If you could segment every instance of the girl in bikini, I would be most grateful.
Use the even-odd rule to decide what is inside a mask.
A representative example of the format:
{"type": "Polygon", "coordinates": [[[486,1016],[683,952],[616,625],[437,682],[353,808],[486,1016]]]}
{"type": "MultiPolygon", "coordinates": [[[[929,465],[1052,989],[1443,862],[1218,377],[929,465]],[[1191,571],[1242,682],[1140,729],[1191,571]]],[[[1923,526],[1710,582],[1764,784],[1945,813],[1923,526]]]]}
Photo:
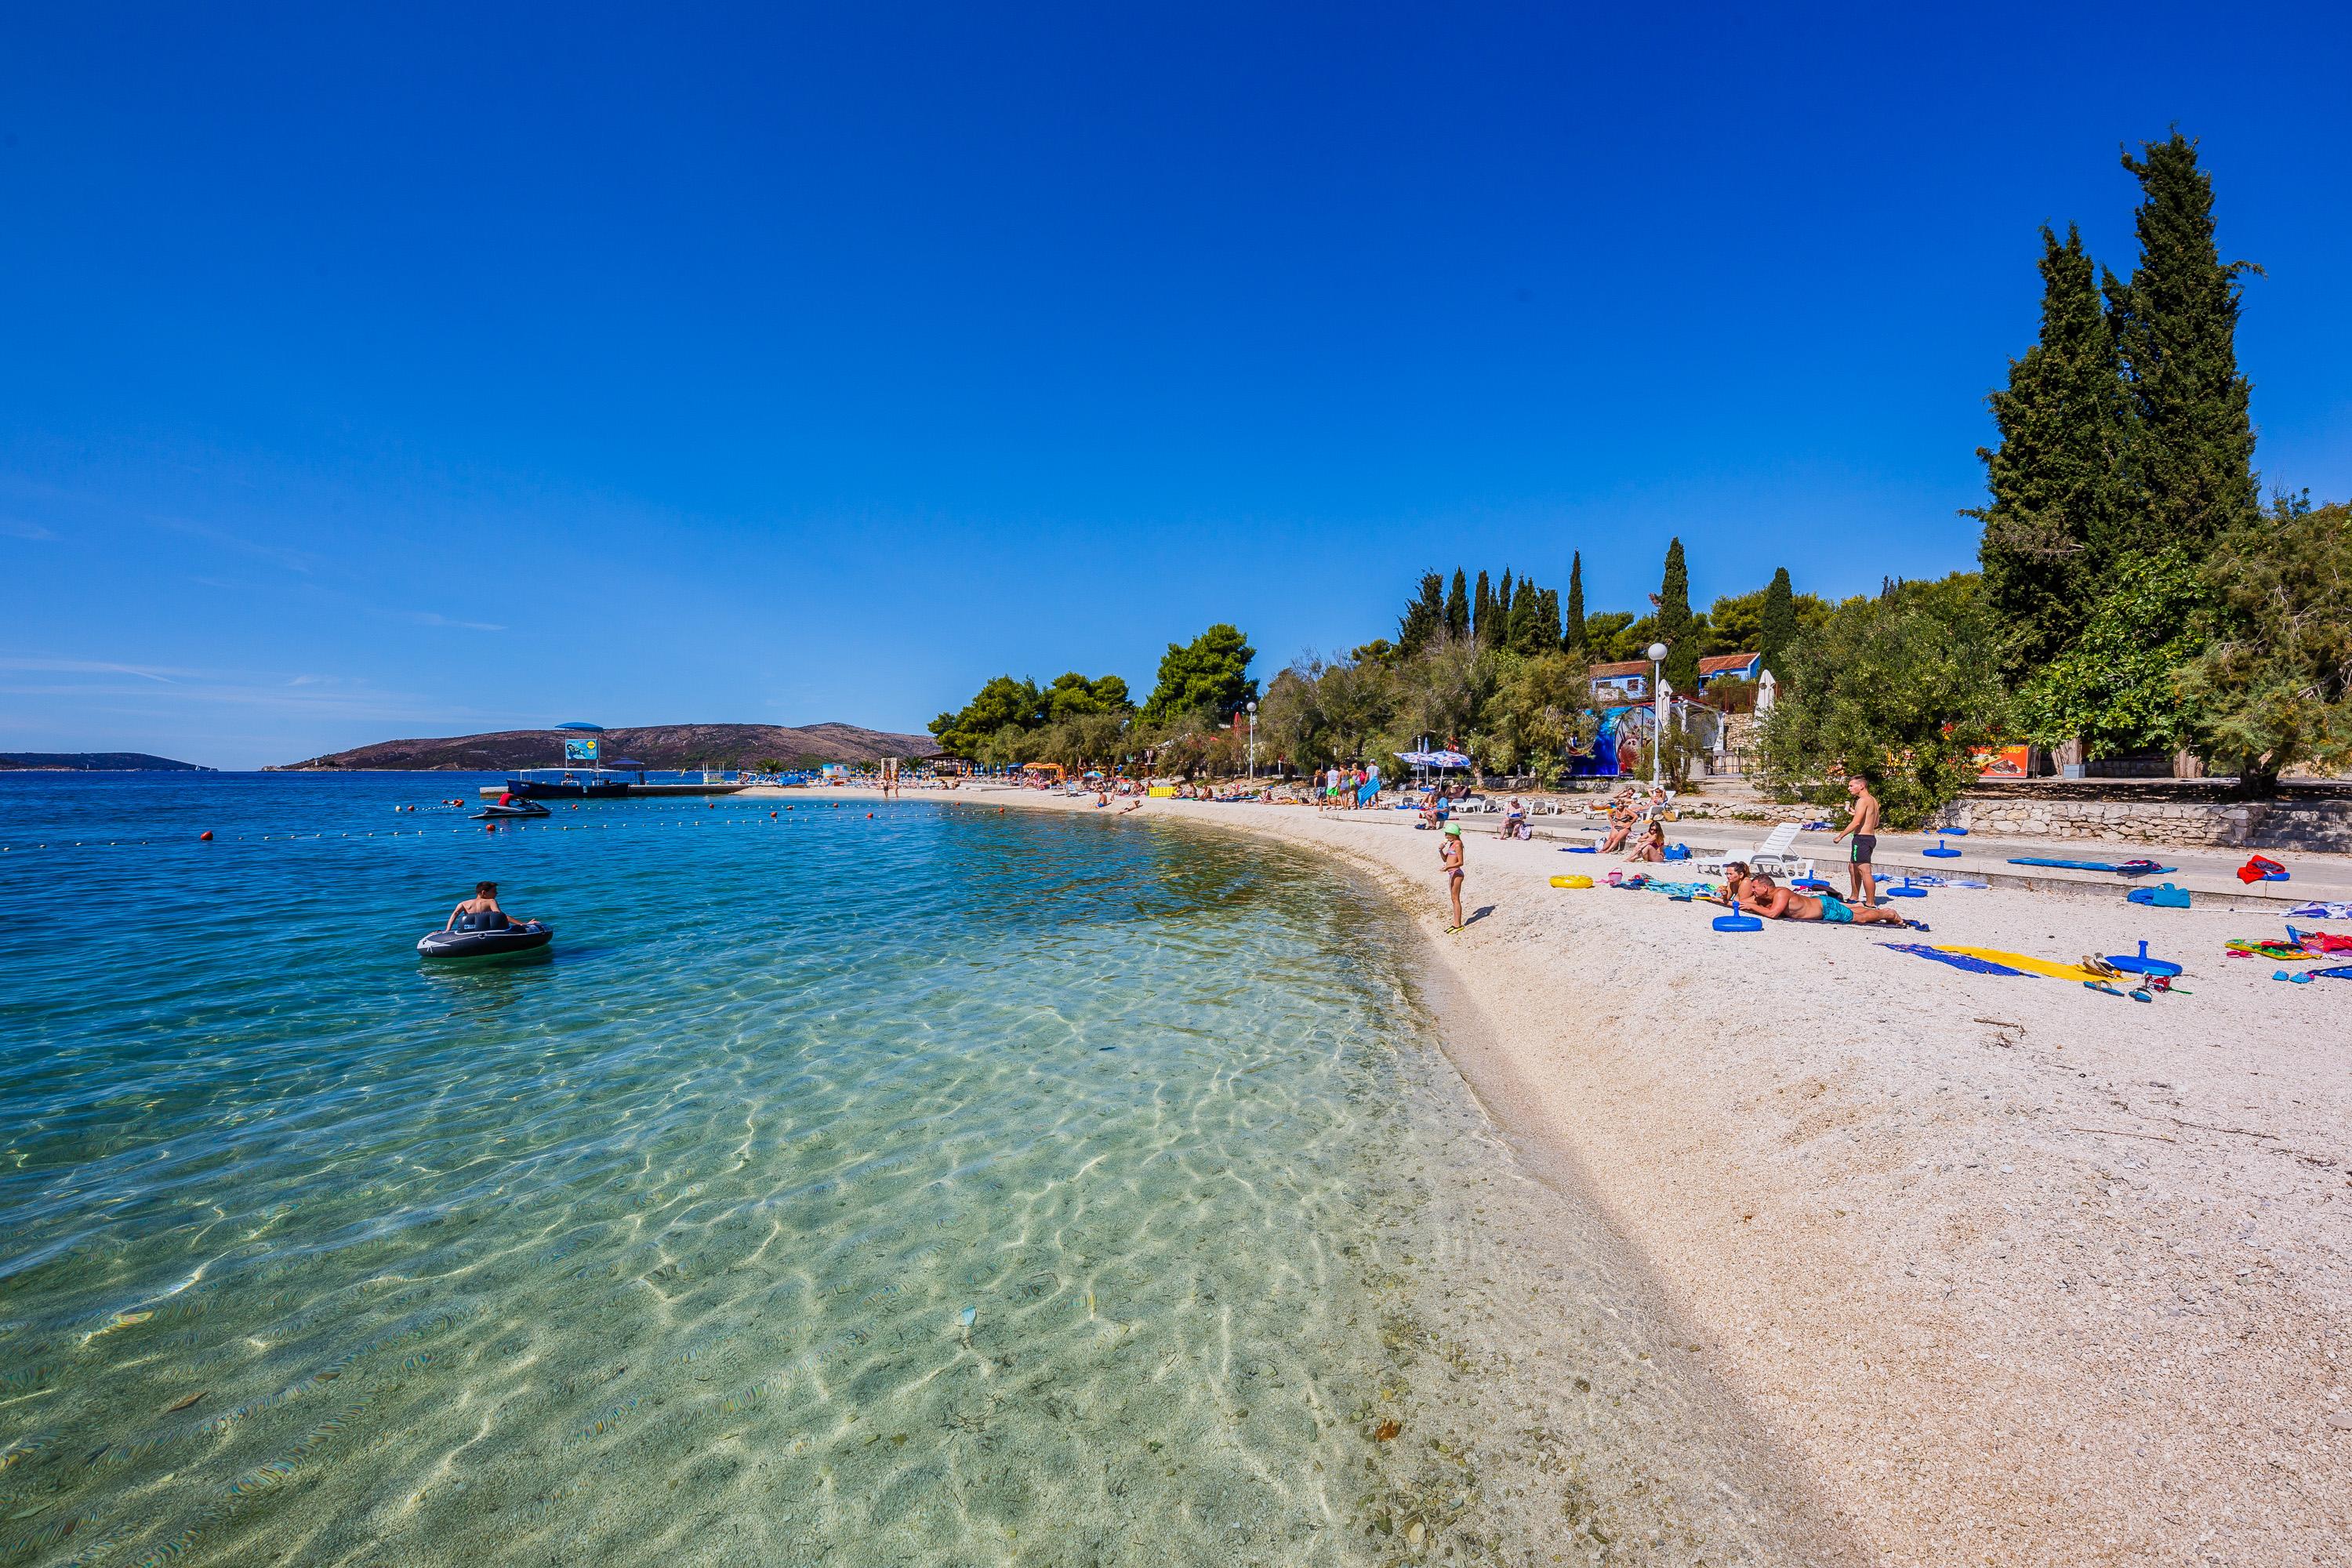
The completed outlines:
{"type": "Polygon", "coordinates": [[[1448,823],[1443,830],[1441,845],[1441,861],[1446,881],[1453,921],[1447,928],[1448,934],[1459,931],[1465,925],[1462,900],[1465,874],[1465,847],[1460,825],[1448,823]]]}

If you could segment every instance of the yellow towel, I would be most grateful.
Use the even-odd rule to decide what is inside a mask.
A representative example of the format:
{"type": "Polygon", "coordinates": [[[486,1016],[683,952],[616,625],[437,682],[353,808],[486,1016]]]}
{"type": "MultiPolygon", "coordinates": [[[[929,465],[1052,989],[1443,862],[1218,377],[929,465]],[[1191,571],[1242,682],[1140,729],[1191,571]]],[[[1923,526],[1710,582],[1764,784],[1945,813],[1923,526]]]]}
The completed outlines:
{"type": "Polygon", "coordinates": [[[1939,951],[1969,955],[2044,976],[2081,982],[2106,978],[2079,965],[2056,962],[2028,955],[1997,950],[1938,945],[1939,951]]]}

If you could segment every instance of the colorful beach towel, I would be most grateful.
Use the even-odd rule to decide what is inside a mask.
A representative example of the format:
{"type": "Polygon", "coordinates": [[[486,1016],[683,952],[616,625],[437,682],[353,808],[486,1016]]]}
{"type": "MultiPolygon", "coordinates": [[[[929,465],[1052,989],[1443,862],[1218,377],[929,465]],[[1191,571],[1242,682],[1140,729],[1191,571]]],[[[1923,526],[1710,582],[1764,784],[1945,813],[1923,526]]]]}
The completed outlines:
{"type": "Polygon", "coordinates": [[[2104,978],[2095,972],[2073,963],[2059,963],[2030,955],[2001,951],[1967,947],[1948,947],[1937,951],[1962,954],[2042,976],[2077,981],[2087,981],[2104,978]]]}
{"type": "Polygon", "coordinates": [[[2352,952],[2352,936],[2344,936],[2313,931],[2299,931],[2291,925],[2287,928],[2288,939],[2310,952],[2325,955],[2352,952]]]}
{"type": "Polygon", "coordinates": [[[1993,961],[1958,949],[1946,949],[1922,943],[1880,942],[1881,947],[1939,962],[1970,973],[2015,977],[2035,977],[2032,972],[1993,961]]]}
{"type": "Polygon", "coordinates": [[[2299,905],[2285,912],[2292,918],[2352,920],[2352,903],[2315,902],[2299,905]]]}
{"type": "Polygon", "coordinates": [[[2227,955],[2234,958],[2255,957],[2275,962],[2310,961],[2317,959],[2321,955],[2307,950],[2298,943],[2267,940],[2242,940],[2231,939],[2225,943],[2227,955]]]}

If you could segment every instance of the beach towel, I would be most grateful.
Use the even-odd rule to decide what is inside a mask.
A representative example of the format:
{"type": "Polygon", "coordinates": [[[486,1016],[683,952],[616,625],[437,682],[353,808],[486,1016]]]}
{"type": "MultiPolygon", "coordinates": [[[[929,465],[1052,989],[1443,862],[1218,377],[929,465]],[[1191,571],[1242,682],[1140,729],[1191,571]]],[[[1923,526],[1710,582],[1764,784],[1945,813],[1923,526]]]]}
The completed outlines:
{"type": "Polygon", "coordinates": [[[2167,882],[2153,888],[2142,887],[2130,889],[2126,894],[2127,901],[2145,906],[2184,909],[2191,907],[2191,899],[2189,891],[2176,888],[2173,884],[2167,882]]]}
{"type": "Polygon", "coordinates": [[[2233,940],[2224,942],[2227,955],[2232,957],[2256,957],[2276,962],[2316,960],[2320,954],[2306,950],[2299,944],[2270,940],[2233,940]]]}
{"type": "Polygon", "coordinates": [[[1950,950],[1922,943],[1881,942],[1877,944],[1890,950],[1939,962],[1970,973],[2017,977],[2035,977],[2030,971],[2014,967],[1958,950],[1950,950]]]}
{"type": "Polygon", "coordinates": [[[2333,903],[2314,901],[2296,906],[2285,912],[2291,918],[2352,920],[2352,903],[2333,903]]]}
{"type": "Polygon", "coordinates": [[[1948,947],[1937,951],[1962,954],[1988,961],[2021,971],[2048,977],[2079,981],[2086,981],[2104,978],[2095,972],[2077,964],[2059,963],[2029,955],[2002,951],[1965,947],[1948,947]]]}
{"type": "Polygon", "coordinates": [[[2288,873],[2280,863],[2257,855],[2251,858],[2245,866],[2239,868],[2236,874],[2242,883],[2250,884],[2258,880],[2288,880],[2288,873]]]}
{"type": "Polygon", "coordinates": [[[2312,978],[2339,978],[2352,980],[2352,965],[2338,965],[2308,972],[2312,978]]]}
{"type": "Polygon", "coordinates": [[[2298,931],[2290,925],[2287,930],[2289,939],[2309,952],[2319,954],[2332,954],[2339,952],[2352,952],[2352,937],[2311,931],[2298,931]]]}
{"type": "Polygon", "coordinates": [[[2011,858],[2008,863],[2014,865],[2092,870],[2131,876],[2178,872],[2178,868],[2162,866],[2151,860],[2137,859],[2121,862],[2110,862],[2044,858],[2011,858]]]}

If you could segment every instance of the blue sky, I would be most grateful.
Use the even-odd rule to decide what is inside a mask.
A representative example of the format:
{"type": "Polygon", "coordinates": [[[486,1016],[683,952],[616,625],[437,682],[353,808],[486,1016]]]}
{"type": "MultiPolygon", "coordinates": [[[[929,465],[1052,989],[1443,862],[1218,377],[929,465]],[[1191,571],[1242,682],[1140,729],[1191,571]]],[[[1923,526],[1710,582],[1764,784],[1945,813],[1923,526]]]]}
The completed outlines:
{"type": "Polygon", "coordinates": [[[2258,260],[2241,336],[2269,480],[2352,496],[2352,178],[2341,152],[2347,10],[2196,7],[1685,9],[1654,18],[1559,6],[115,7],[12,8],[0,38],[0,749],[139,749],[241,767],[380,739],[570,721],[923,723],[993,673],[1122,672],[1141,689],[1166,642],[1225,618],[1255,638],[1263,668],[1384,634],[1422,569],[1507,564],[1557,584],[1580,548],[1592,608],[1637,605],[1678,532],[1701,600],[1790,567],[1800,586],[1832,595],[1971,564],[1986,393],[2032,337],[2038,224],[2079,220],[2099,261],[2127,268],[2134,188],[2116,149],[2180,123],[2217,178],[2224,254],[2258,260]]]}

